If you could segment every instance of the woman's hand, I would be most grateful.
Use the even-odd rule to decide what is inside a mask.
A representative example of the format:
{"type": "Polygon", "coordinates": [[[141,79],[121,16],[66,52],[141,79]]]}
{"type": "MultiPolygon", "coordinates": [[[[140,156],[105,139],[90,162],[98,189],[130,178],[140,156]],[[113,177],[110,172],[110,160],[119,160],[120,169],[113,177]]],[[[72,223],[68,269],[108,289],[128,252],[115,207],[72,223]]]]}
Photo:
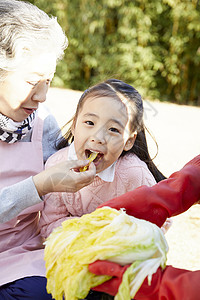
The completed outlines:
{"type": "Polygon", "coordinates": [[[83,172],[79,172],[80,167],[82,167],[88,164],[88,160],[82,161],[79,160],[75,161],[66,161],[49,168],[34,176],[33,175],[33,180],[37,190],[40,197],[46,194],[53,192],[72,192],[72,193],[76,192],[85,186],[89,185],[93,181],[96,174],[96,170],[95,165],[91,163],[87,171],[83,172]]]}

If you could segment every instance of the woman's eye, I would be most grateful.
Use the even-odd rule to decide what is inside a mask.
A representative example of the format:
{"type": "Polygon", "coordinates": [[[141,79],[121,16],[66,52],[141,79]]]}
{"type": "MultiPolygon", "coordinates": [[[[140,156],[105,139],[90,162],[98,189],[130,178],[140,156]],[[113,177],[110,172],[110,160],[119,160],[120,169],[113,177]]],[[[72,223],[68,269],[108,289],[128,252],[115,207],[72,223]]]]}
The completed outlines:
{"type": "Polygon", "coordinates": [[[47,79],[46,82],[46,84],[50,85],[50,84],[52,80],[51,79],[47,79]]]}
{"type": "MultiPolygon", "coordinates": [[[[26,82],[34,87],[36,87],[40,81],[41,80],[37,81],[28,81],[26,82]]],[[[47,79],[46,82],[47,85],[50,85],[51,81],[51,79],[47,79]]]]}
{"type": "Polygon", "coordinates": [[[116,133],[120,133],[120,132],[117,128],[113,128],[113,127],[109,129],[111,131],[116,133]]]}
{"type": "Polygon", "coordinates": [[[92,126],[93,125],[95,124],[91,121],[86,121],[85,123],[88,125],[92,126]]]}
{"type": "Polygon", "coordinates": [[[35,85],[36,87],[39,82],[40,81],[27,81],[27,83],[35,87],[35,85]]]}

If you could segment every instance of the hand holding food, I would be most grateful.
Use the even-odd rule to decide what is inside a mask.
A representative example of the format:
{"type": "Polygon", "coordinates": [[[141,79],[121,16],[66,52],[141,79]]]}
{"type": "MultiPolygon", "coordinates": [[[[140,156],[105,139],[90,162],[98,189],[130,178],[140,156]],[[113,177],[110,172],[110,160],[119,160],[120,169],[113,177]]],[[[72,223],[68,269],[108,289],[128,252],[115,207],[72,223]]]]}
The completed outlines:
{"type": "Polygon", "coordinates": [[[65,161],[53,166],[32,177],[39,195],[42,196],[48,193],[53,192],[70,192],[74,193],[76,192],[85,186],[90,184],[94,180],[96,173],[96,169],[94,164],[88,166],[87,172],[81,173],[77,171],[84,166],[87,162],[86,160],[82,161],[79,160],[75,161],[65,161]]]}

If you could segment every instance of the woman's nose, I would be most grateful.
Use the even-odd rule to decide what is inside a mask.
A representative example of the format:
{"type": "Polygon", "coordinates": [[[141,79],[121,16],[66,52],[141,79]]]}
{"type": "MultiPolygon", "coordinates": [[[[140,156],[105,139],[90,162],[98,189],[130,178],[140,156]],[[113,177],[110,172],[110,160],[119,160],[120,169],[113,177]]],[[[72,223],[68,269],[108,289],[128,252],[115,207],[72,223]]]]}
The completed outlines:
{"type": "Polygon", "coordinates": [[[45,80],[41,80],[34,89],[34,92],[32,96],[32,100],[39,102],[43,102],[46,101],[46,97],[49,86],[49,81],[45,80]]]}

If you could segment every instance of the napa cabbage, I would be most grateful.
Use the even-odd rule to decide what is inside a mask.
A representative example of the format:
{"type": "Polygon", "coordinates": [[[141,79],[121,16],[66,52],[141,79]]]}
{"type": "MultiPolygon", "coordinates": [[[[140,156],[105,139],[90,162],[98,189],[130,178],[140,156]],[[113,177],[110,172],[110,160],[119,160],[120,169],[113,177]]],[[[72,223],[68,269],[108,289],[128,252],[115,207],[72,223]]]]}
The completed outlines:
{"type": "Polygon", "coordinates": [[[48,238],[45,243],[45,252],[47,287],[47,291],[57,300],[62,300],[64,295],[65,300],[73,300],[84,299],[88,294],[90,289],[110,279],[110,276],[98,276],[88,271],[88,265],[97,260],[107,260],[118,263],[122,265],[131,264],[124,274],[123,279],[116,296],[114,300],[125,300],[132,299],[147,275],[150,285],[152,273],[155,273],[159,266],[165,269],[166,261],[166,256],[168,249],[167,243],[161,229],[150,222],[135,218],[126,214],[124,210],[119,211],[108,207],[102,207],[89,214],[83,215],[82,217],[69,219],[63,222],[61,226],[55,229],[48,238]]]}

